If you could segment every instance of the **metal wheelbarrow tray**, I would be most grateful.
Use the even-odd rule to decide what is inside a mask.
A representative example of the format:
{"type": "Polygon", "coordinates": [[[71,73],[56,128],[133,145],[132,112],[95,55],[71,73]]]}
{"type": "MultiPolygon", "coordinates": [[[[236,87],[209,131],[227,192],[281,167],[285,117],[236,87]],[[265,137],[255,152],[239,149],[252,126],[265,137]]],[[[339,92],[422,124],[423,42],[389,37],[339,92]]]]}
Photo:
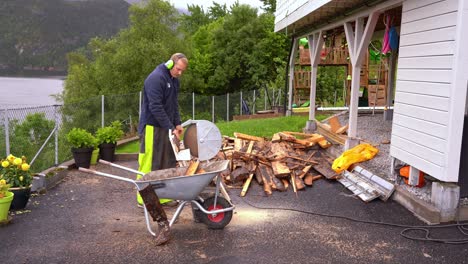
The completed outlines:
{"type": "MultiPolygon", "coordinates": [[[[222,229],[229,223],[232,218],[232,212],[235,208],[229,200],[221,182],[221,177],[217,177],[216,182],[216,190],[214,196],[206,199],[201,198],[200,194],[219,173],[227,169],[229,164],[227,160],[211,162],[199,165],[206,172],[187,176],[183,175],[188,167],[183,167],[153,171],[146,174],[136,170],[123,166],[102,160],[99,160],[100,163],[108,165],[139,174],[144,176],[141,179],[135,180],[111,174],[101,172],[80,167],[78,170],[131,183],[135,185],[137,190],[141,190],[151,185],[159,198],[165,198],[179,200],[180,202],[170,222],[170,226],[172,226],[180,214],[185,205],[189,202],[192,204],[194,219],[202,222],[212,229],[222,229]],[[220,191],[225,194],[226,199],[220,196],[220,191]]],[[[152,231],[150,223],[150,216],[145,206],[143,205],[146,221],[148,231],[155,237],[156,233],[152,231]]]]}

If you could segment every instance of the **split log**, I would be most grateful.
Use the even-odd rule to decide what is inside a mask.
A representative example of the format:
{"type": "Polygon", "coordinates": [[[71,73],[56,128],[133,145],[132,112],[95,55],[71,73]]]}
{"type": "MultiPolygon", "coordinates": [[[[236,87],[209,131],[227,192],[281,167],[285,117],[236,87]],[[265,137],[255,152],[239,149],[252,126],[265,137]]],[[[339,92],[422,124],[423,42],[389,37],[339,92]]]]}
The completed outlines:
{"type": "Polygon", "coordinates": [[[291,183],[294,193],[298,194],[297,193],[297,189],[296,186],[295,175],[291,174],[291,183]]]}
{"type": "Polygon", "coordinates": [[[281,191],[286,191],[286,187],[284,185],[281,180],[276,177],[272,177],[272,181],[276,189],[277,190],[283,192],[281,191]]]}
{"type": "Polygon", "coordinates": [[[313,184],[313,175],[309,173],[307,173],[307,174],[304,178],[304,184],[308,186],[312,186],[313,184]]]}
{"type": "Polygon", "coordinates": [[[246,180],[249,176],[249,171],[244,167],[240,167],[231,172],[231,181],[234,183],[238,182],[242,182],[246,180]]]}
{"type": "Polygon", "coordinates": [[[234,150],[236,151],[240,151],[242,149],[243,145],[243,140],[238,138],[237,138],[235,139],[234,140],[234,150]]]}
{"type": "Polygon", "coordinates": [[[313,176],[312,174],[308,173],[304,179],[304,183],[309,186],[312,186],[314,181],[315,181],[323,177],[322,175],[317,175],[313,176]]]}
{"type": "Polygon", "coordinates": [[[184,175],[188,176],[193,175],[195,174],[197,170],[199,165],[199,161],[197,160],[193,161],[190,161],[190,163],[184,175]]]}
{"type": "Polygon", "coordinates": [[[272,142],[276,143],[277,142],[281,141],[281,138],[279,134],[277,133],[275,133],[272,138],[271,141],[272,142]]]}
{"type": "Polygon", "coordinates": [[[281,179],[282,182],[286,190],[289,186],[289,181],[286,179],[281,179]]]}
{"type": "MultiPolygon", "coordinates": [[[[253,173],[256,169],[256,165],[255,167],[249,175],[249,176],[245,182],[242,189],[241,193],[241,197],[244,197],[249,187],[253,177],[254,173],[253,173]]],[[[253,142],[252,140],[251,142],[253,142]]]]}
{"type": "Polygon", "coordinates": [[[303,180],[298,177],[299,176],[294,176],[295,183],[296,187],[297,190],[301,190],[305,188],[305,186],[303,180]]]}
{"type": "Polygon", "coordinates": [[[281,178],[288,177],[291,172],[289,168],[283,163],[278,161],[272,161],[271,164],[273,171],[274,176],[281,178]]]}
{"type": "Polygon", "coordinates": [[[271,185],[266,181],[268,180],[264,178],[262,174],[263,182],[264,182],[263,187],[264,191],[267,195],[271,195],[272,194],[271,185]]]}
{"type": "Polygon", "coordinates": [[[331,146],[331,143],[330,142],[326,140],[323,140],[318,142],[321,148],[325,149],[331,146]]]}
{"type": "Polygon", "coordinates": [[[287,134],[285,133],[279,132],[278,134],[280,135],[281,139],[282,140],[294,143],[299,144],[303,146],[310,147],[314,145],[314,143],[306,140],[298,139],[292,135],[287,134]]]}
{"type": "Polygon", "coordinates": [[[255,141],[250,141],[246,152],[247,153],[249,154],[252,153],[253,148],[255,141]]]}
{"type": "Polygon", "coordinates": [[[274,190],[275,189],[277,188],[275,183],[273,182],[273,178],[274,176],[270,168],[267,166],[263,164],[259,164],[257,168],[258,168],[257,173],[261,174],[262,175],[263,185],[265,193],[270,194],[271,194],[271,190],[272,190],[274,186],[274,190]]]}
{"type": "Polygon", "coordinates": [[[304,167],[304,168],[300,174],[297,176],[301,179],[305,178],[304,177],[309,171],[312,167],[312,165],[311,165],[304,167]]]}
{"type": "Polygon", "coordinates": [[[196,174],[202,174],[207,172],[202,168],[199,167],[196,172],[196,174]]]}
{"type": "Polygon", "coordinates": [[[264,141],[264,139],[260,137],[253,136],[241,133],[235,132],[234,131],[234,136],[237,138],[253,141],[264,141]]]}

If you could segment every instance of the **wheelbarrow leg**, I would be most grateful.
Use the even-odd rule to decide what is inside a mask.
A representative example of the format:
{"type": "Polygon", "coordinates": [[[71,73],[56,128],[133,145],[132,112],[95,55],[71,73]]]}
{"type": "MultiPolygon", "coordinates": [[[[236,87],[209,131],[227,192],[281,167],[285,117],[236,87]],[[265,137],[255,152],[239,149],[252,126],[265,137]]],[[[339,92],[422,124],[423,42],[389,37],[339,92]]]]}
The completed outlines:
{"type": "Polygon", "coordinates": [[[170,240],[170,225],[168,221],[167,216],[159,201],[159,198],[154,190],[152,185],[148,185],[148,186],[141,190],[139,192],[144,202],[145,208],[151,216],[154,219],[152,220],[157,222],[159,229],[158,235],[156,237],[156,242],[155,240],[156,245],[161,245],[165,243],[170,240]]]}

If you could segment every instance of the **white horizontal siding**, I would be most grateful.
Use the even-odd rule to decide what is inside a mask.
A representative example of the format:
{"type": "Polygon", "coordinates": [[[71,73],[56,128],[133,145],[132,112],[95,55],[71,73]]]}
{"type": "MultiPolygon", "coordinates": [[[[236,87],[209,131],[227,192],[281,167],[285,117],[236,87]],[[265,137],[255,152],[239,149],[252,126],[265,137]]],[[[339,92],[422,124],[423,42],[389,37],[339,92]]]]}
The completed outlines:
{"type": "Polygon", "coordinates": [[[408,57],[432,56],[442,56],[451,55],[454,53],[455,45],[455,41],[449,41],[445,42],[441,42],[425,44],[405,46],[407,44],[403,42],[400,44],[399,57],[403,58],[408,57]]]}
{"type": "Polygon", "coordinates": [[[458,0],[433,1],[429,0],[409,0],[403,2],[403,7],[396,87],[394,115],[394,121],[392,129],[392,138],[391,155],[435,177],[443,180],[446,176],[447,151],[450,119],[451,101],[451,91],[453,80],[454,57],[456,46],[456,32],[458,0]]]}
{"type": "Polygon", "coordinates": [[[450,26],[452,27],[447,27],[430,30],[426,31],[407,34],[401,36],[399,41],[407,45],[424,44],[437,42],[450,41],[455,41],[456,26],[450,26]]]}
{"type": "Polygon", "coordinates": [[[426,131],[422,132],[411,129],[397,124],[393,124],[392,130],[392,134],[401,138],[408,138],[408,137],[412,138],[414,143],[425,146],[430,149],[439,153],[443,153],[445,149],[446,145],[446,140],[434,136],[428,133],[433,131],[426,131]],[[430,145],[426,145],[427,141],[432,143],[430,145]]]}
{"type": "Polygon", "coordinates": [[[447,138],[448,133],[447,126],[424,120],[416,118],[401,114],[396,114],[395,112],[393,120],[393,124],[401,126],[406,127],[413,130],[425,133],[429,133],[434,136],[438,138],[443,139],[447,138]]]}
{"type": "Polygon", "coordinates": [[[446,113],[449,109],[449,103],[450,103],[448,98],[422,94],[417,94],[398,91],[396,92],[395,101],[406,104],[415,106],[426,107],[432,109],[438,110],[446,113]]]}
{"type": "Polygon", "coordinates": [[[392,138],[392,144],[390,148],[390,155],[399,159],[406,162],[410,162],[411,166],[415,167],[420,170],[436,178],[443,178],[445,172],[443,167],[430,162],[423,158],[417,156],[407,151],[408,146],[396,146],[393,142],[392,138]]]}
{"type": "Polygon", "coordinates": [[[396,84],[398,88],[397,90],[401,92],[410,92],[419,94],[423,94],[444,97],[449,97],[450,93],[450,88],[451,88],[450,84],[446,83],[437,83],[422,81],[416,81],[398,80],[396,84]]]}
{"type": "Polygon", "coordinates": [[[398,69],[398,80],[417,81],[433,82],[440,83],[450,83],[452,78],[452,70],[438,70],[418,69],[398,69]]]}
{"type": "MultiPolygon", "coordinates": [[[[437,16],[432,17],[425,19],[419,20],[412,22],[401,24],[401,35],[404,35],[412,33],[421,32],[429,30],[454,26],[456,25],[457,17],[457,12],[453,12],[437,16]]],[[[404,16],[405,18],[405,13],[403,13],[402,20],[404,16]]]]}
{"type": "Polygon", "coordinates": [[[412,0],[414,1],[407,1],[403,4],[402,9],[402,11],[406,13],[412,10],[427,6],[432,4],[440,2],[445,2],[442,0],[432,0],[420,1],[416,1],[412,0]]]}
{"type": "Polygon", "coordinates": [[[428,108],[424,108],[420,106],[417,106],[401,103],[395,100],[395,104],[394,109],[395,113],[400,113],[405,114],[411,117],[428,121],[443,125],[448,125],[448,113],[443,111],[436,110],[428,108]]]}
{"type": "Polygon", "coordinates": [[[404,11],[406,15],[402,19],[401,23],[406,23],[418,20],[424,19],[435,16],[439,16],[441,14],[453,12],[457,10],[458,5],[458,1],[440,1],[434,3],[423,6],[419,8],[414,9],[406,11],[404,11]]]}
{"type": "Polygon", "coordinates": [[[445,56],[425,57],[412,57],[402,58],[398,61],[398,65],[399,69],[451,69],[453,65],[453,56],[449,56],[445,56]]]}
{"type": "Polygon", "coordinates": [[[427,147],[427,143],[423,144],[419,144],[413,141],[408,140],[405,138],[399,136],[392,133],[391,141],[393,146],[397,147],[403,150],[405,150],[414,155],[430,162],[435,164],[435,165],[443,167],[445,162],[445,158],[444,153],[439,152],[427,147]]]}

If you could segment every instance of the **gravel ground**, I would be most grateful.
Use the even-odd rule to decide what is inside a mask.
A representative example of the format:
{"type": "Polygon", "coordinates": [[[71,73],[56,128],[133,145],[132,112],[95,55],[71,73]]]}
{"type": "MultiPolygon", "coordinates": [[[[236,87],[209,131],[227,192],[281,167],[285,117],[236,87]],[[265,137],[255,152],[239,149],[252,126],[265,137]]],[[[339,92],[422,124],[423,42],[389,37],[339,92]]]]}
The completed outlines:
{"type": "MultiPolygon", "coordinates": [[[[427,181],[424,187],[420,188],[409,186],[394,175],[392,175],[390,150],[390,146],[392,126],[392,121],[384,121],[383,113],[375,113],[373,116],[372,113],[358,113],[357,136],[358,138],[375,146],[379,149],[379,153],[371,160],[361,163],[360,165],[377,175],[382,177],[389,181],[398,185],[417,196],[418,198],[427,202],[430,202],[431,182],[427,181]]],[[[347,124],[349,119],[349,113],[347,112],[338,116],[341,124],[347,124]]],[[[333,145],[332,153],[340,153],[343,151],[341,145],[333,145]]]]}

